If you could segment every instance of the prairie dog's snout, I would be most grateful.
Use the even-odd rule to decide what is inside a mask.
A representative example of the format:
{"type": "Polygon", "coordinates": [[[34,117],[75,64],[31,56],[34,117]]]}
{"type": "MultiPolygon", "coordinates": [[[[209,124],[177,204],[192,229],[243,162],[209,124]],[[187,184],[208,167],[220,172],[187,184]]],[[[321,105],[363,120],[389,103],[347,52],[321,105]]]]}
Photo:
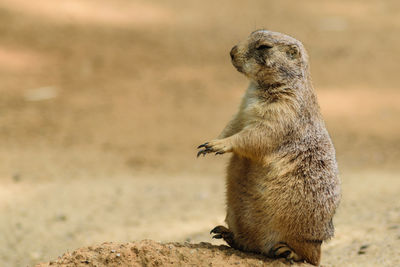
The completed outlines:
{"type": "Polygon", "coordinates": [[[236,46],[233,46],[230,52],[231,61],[233,65],[238,71],[243,73],[243,66],[242,68],[243,63],[239,54],[239,52],[238,45],[234,45],[236,46]]]}
{"type": "Polygon", "coordinates": [[[234,45],[230,52],[231,61],[232,60],[234,60],[236,54],[238,49],[236,44],[235,47],[234,45]]]}

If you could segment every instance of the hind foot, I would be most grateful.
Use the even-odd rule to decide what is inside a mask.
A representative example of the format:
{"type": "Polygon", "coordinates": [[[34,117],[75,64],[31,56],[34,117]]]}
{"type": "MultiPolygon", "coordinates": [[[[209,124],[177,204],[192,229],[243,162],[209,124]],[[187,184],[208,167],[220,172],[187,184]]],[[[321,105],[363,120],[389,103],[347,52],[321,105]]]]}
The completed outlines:
{"type": "Polygon", "coordinates": [[[220,225],[221,226],[217,226],[210,231],[210,234],[214,234],[215,235],[211,238],[219,239],[223,239],[229,246],[233,248],[238,249],[238,247],[235,242],[234,239],[234,235],[229,229],[225,227],[220,225]]]}
{"type": "Polygon", "coordinates": [[[271,257],[278,258],[285,258],[288,262],[293,263],[298,261],[302,261],[304,259],[297,254],[286,244],[282,242],[281,242],[272,247],[272,248],[269,253],[271,257]]]}

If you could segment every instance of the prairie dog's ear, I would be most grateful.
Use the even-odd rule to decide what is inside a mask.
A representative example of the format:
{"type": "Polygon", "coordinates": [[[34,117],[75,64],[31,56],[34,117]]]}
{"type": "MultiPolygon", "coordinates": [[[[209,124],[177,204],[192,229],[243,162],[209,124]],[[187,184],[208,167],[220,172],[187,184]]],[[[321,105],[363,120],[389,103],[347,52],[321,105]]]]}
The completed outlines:
{"type": "Polygon", "coordinates": [[[288,45],[287,48],[286,52],[287,56],[291,59],[296,59],[300,57],[300,53],[299,49],[297,45],[288,45]]]}

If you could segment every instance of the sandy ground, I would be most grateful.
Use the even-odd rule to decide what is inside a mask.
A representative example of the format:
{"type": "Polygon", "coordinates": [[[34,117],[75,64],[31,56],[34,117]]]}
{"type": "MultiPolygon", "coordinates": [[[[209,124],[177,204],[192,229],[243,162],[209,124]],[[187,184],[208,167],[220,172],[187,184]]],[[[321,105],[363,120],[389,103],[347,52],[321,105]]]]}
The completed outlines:
{"type": "MultiPolygon", "coordinates": [[[[288,266],[287,262],[283,259],[275,260],[269,259],[259,254],[244,253],[233,249],[225,245],[214,246],[209,243],[202,242],[198,244],[184,243],[161,243],[150,240],[145,240],[138,242],[126,243],[122,244],[114,243],[104,243],[98,246],[92,246],[85,248],[79,249],[71,253],[66,253],[61,257],[54,261],[47,263],[38,264],[36,267],[58,266],[62,267],[77,266],[85,266],[89,267],[96,266],[130,266],[134,267],[147,266],[151,267],[156,266],[213,266],[217,267],[222,266],[250,266],[283,267],[288,266]]],[[[311,265],[299,262],[296,266],[310,267],[311,265]]]]}
{"type": "MultiPolygon", "coordinates": [[[[14,195],[2,208],[3,213],[10,214],[10,219],[1,224],[8,247],[1,247],[0,252],[4,260],[22,265],[32,262],[54,259],[73,248],[88,246],[108,241],[126,242],[150,238],[157,241],[173,241],[198,243],[203,241],[219,244],[210,238],[209,230],[218,224],[224,223],[224,183],[220,176],[155,176],[132,176],[123,177],[78,179],[71,181],[54,181],[37,184],[26,183],[24,187],[14,184],[4,188],[8,193],[14,195]]],[[[397,266],[400,262],[399,254],[400,236],[400,204],[398,200],[400,181],[396,173],[373,172],[343,173],[343,197],[342,204],[335,219],[336,237],[323,246],[323,266],[397,266]],[[359,250],[364,246],[368,247],[363,250],[359,250]]]]}
{"type": "Polygon", "coordinates": [[[208,233],[211,228],[224,221],[224,168],[227,156],[195,159],[197,145],[216,136],[235,111],[248,81],[230,65],[228,53],[233,45],[254,30],[262,27],[291,34],[304,42],[309,52],[313,79],[327,125],[336,146],[343,184],[343,200],[335,220],[336,236],[324,246],[322,263],[327,266],[400,266],[400,179],[399,174],[400,152],[400,99],[398,67],[400,60],[400,5],[397,0],[305,1],[211,1],[191,2],[174,0],[162,1],[91,1],[43,0],[32,2],[20,0],[0,0],[0,214],[0,266],[24,266],[52,260],[68,251],[105,242],[127,242],[145,239],[169,242],[213,242],[208,233]]]}

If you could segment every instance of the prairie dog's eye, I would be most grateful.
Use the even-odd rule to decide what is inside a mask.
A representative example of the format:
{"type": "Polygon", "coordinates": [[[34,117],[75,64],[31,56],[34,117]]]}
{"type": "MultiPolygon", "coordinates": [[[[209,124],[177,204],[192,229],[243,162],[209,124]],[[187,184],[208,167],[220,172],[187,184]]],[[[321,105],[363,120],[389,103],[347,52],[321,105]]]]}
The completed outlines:
{"type": "Polygon", "coordinates": [[[265,50],[270,49],[273,47],[271,45],[263,44],[260,45],[255,48],[258,50],[265,50]]]}

